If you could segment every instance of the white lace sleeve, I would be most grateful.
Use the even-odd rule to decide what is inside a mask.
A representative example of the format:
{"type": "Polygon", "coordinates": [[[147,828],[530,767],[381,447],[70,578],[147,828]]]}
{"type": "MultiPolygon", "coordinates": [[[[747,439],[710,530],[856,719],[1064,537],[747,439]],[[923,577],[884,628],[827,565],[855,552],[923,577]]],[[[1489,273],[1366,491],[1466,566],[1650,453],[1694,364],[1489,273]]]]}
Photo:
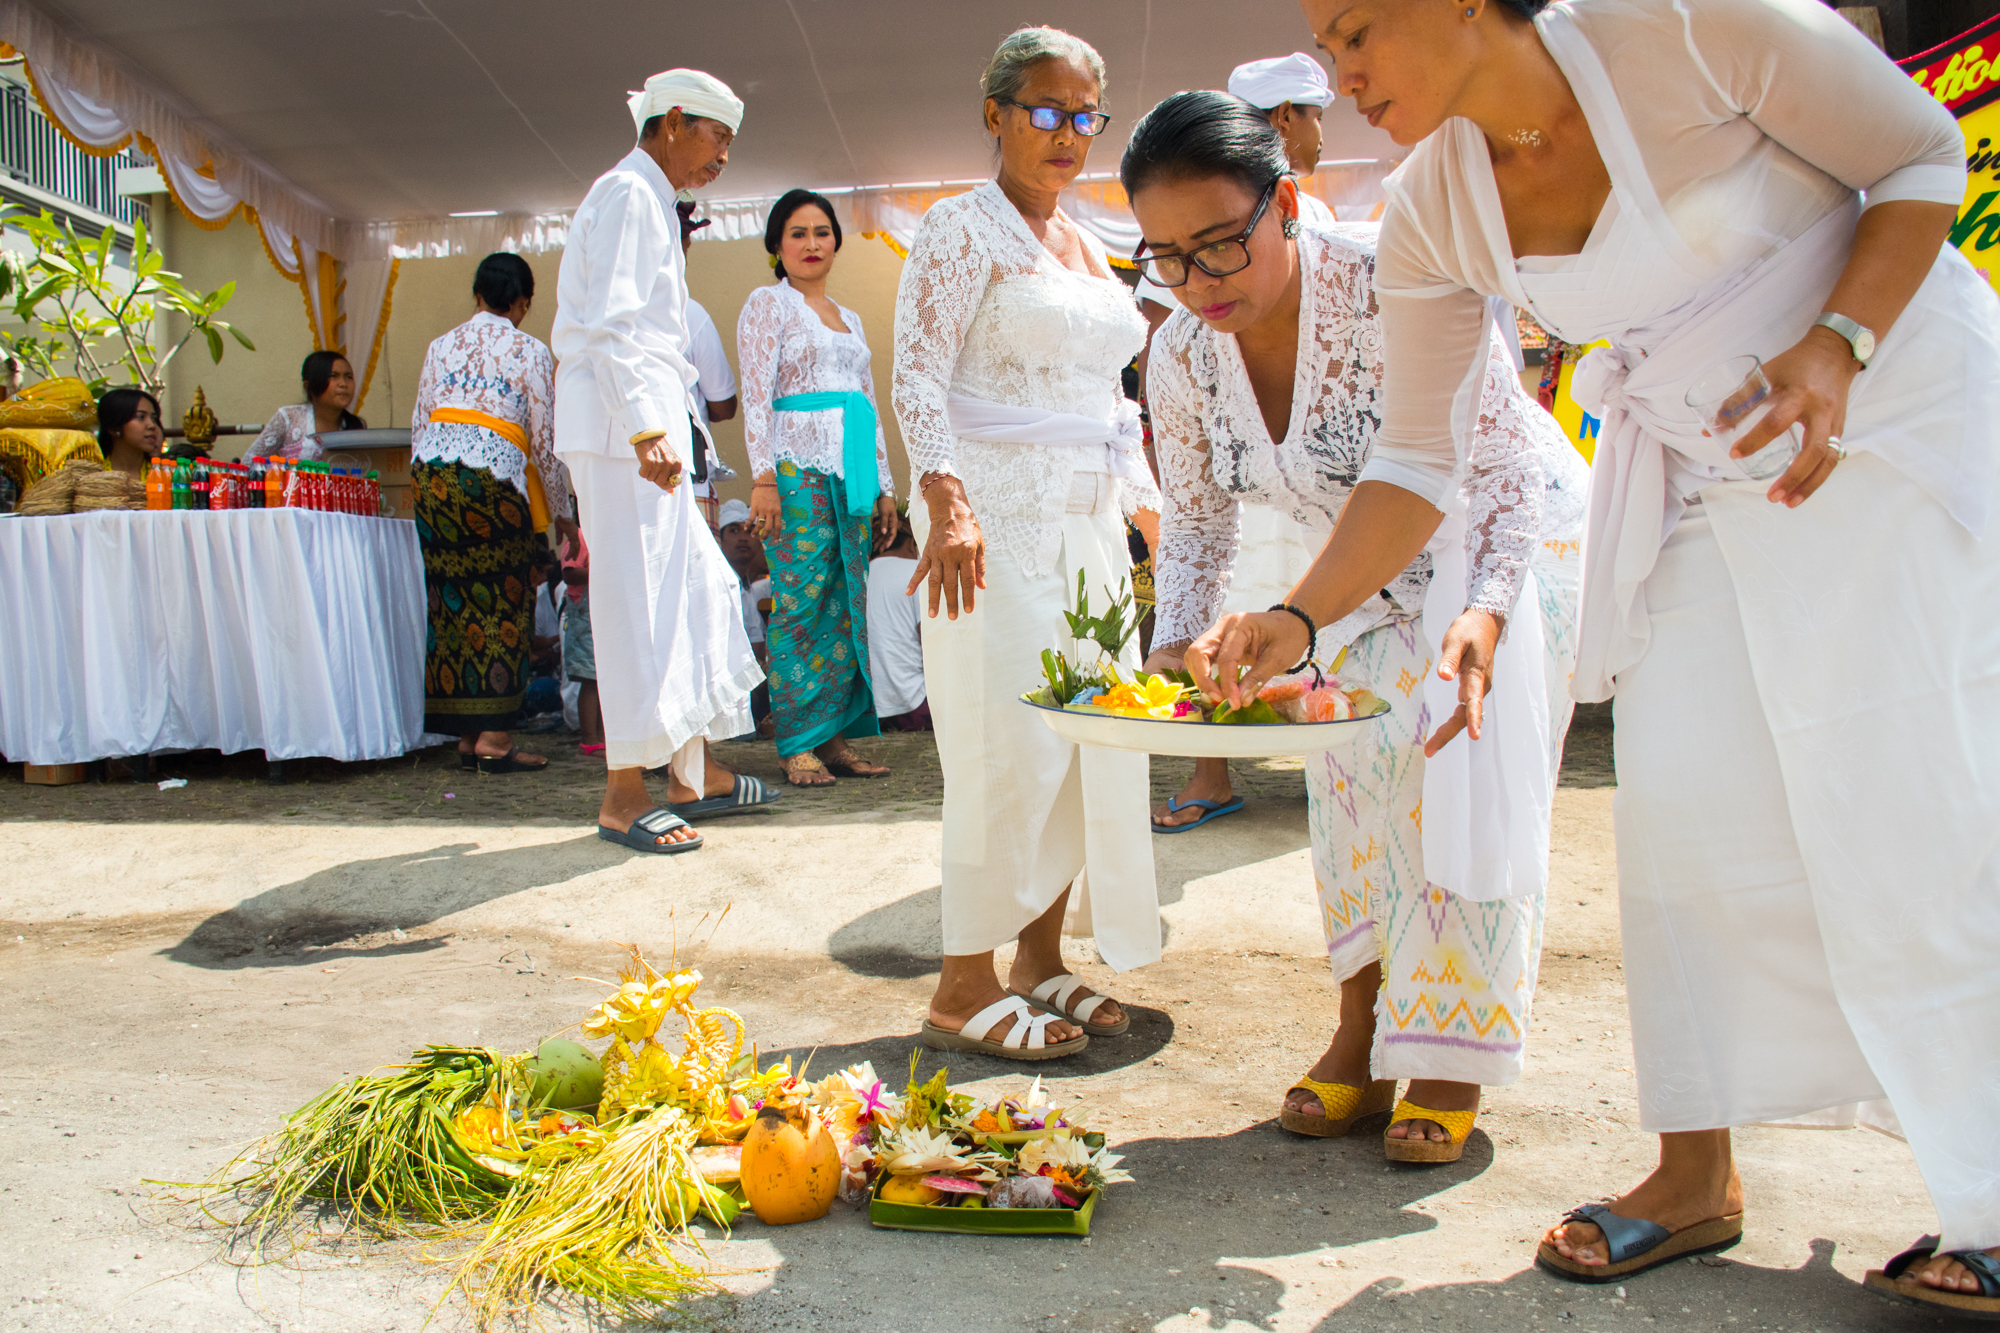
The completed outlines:
{"type": "Polygon", "coordinates": [[[775,471],[775,411],[771,405],[774,397],[785,316],[785,308],[775,287],[761,287],[751,291],[739,315],[737,334],[745,440],[753,481],[775,471]]]}
{"type": "Polygon", "coordinates": [[[963,209],[934,206],[921,223],[903,268],[897,293],[892,374],[892,399],[915,480],[929,473],[957,475],[954,444],[945,403],[965,338],[991,277],[993,264],[963,209]]]}
{"type": "Polygon", "coordinates": [[[554,452],[553,435],[554,359],[548,348],[537,340],[530,340],[521,377],[528,419],[526,425],[532,455],[553,517],[569,518],[574,516],[571,485],[566,466],[554,452]]]}
{"type": "Polygon", "coordinates": [[[1465,481],[1467,504],[1467,609],[1486,610],[1504,623],[1512,613],[1524,570],[1540,536],[1545,486],[1544,468],[1528,413],[1541,410],[1528,400],[1498,338],[1489,335],[1483,387],[1465,481]]]}
{"type": "Polygon", "coordinates": [[[1216,482],[1211,465],[1211,445],[1198,412],[1185,350],[1157,338],[1149,373],[1149,400],[1164,497],[1160,515],[1160,548],[1154,563],[1157,619],[1154,648],[1182,648],[1213,624],[1222,609],[1238,547],[1240,518],[1237,498],[1216,482]]]}

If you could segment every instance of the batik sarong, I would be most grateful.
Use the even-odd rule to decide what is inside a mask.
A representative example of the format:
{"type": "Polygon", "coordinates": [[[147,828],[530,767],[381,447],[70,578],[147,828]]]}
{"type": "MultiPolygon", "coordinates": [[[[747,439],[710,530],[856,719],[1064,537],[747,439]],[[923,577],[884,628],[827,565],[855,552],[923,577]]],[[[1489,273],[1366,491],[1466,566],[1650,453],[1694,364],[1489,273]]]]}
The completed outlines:
{"type": "Polygon", "coordinates": [[[453,463],[417,461],[410,464],[415,516],[424,561],[428,616],[425,670],[425,731],[456,735],[509,730],[518,720],[528,680],[535,593],[530,581],[534,539],[528,503],[518,490],[486,470],[453,463]]]}
{"type": "Polygon", "coordinates": [[[872,549],[869,516],[848,514],[841,480],[781,459],[775,470],[780,499],[783,537],[767,546],[774,606],[767,633],[770,692],[779,754],[792,756],[837,738],[880,734],[873,706],[866,633],[867,571],[872,549]]]}

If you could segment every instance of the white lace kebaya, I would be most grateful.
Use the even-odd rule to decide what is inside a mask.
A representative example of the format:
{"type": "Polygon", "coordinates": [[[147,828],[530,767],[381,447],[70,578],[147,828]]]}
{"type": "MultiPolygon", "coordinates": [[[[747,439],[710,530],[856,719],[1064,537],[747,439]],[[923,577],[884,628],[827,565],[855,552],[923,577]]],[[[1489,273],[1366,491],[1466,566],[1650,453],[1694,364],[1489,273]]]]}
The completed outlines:
{"type": "MultiPolygon", "coordinates": [[[[1104,471],[1103,450],[1069,445],[979,442],[954,437],[947,400],[954,395],[1007,406],[1111,420],[1123,401],[1120,374],[1144,344],[1146,327],[1126,286],[1112,275],[1101,245],[1077,228],[1095,277],[1065,268],[1036,237],[996,183],[988,182],[967,193],[940,201],[927,212],[904,266],[898,290],[892,396],[915,478],[932,473],[959,477],[992,558],[1010,558],[1031,578],[1055,568],[1073,474],[1104,471]]],[[[1127,516],[1161,503],[1142,458],[1117,480],[1120,508],[1127,516]]]]}
{"type": "Polygon", "coordinates": [[[552,515],[565,518],[572,514],[570,477],[553,450],[552,417],[555,365],[549,348],[499,315],[482,311],[432,342],[424,359],[412,415],[412,461],[459,463],[491,472],[526,496],[526,456],[509,441],[479,425],[429,421],[437,408],[468,408],[521,426],[529,441],[552,515]]]}
{"type": "MultiPolygon", "coordinates": [[[[780,279],[775,285],[752,290],[738,318],[737,333],[747,449],[753,476],[767,475],[781,459],[831,477],[844,477],[843,413],[837,409],[814,411],[777,411],[771,405],[776,398],[819,392],[859,392],[875,403],[870,354],[859,314],[836,304],[847,331],[831,330],[788,280],[780,279]]],[[[881,494],[895,494],[878,415],[877,462],[881,494]]]]}
{"type": "MultiPolygon", "coordinates": [[[[1237,550],[1240,502],[1266,504],[1288,513],[1321,542],[1332,528],[1374,450],[1383,404],[1383,340],[1373,285],[1375,226],[1360,223],[1300,229],[1301,323],[1293,403],[1284,440],[1272,442],[1234,336],[1216,332],[1182,307],[1159,330],[1150,367],[1149,394],[1166,505],[1156,577],[1160,618],[1155,647],[1182,647],[1219,617],[1237,550]]],[[[1476,428],[1465,478],[1467,606],[1506,620],[1515,606],[1523,570],[1539,542],[1579,538],[1587,493],[1587,469],[1554,420],[1526,397],[1500,340],[1490,332],[1476,428]]],[[[1378,596],[1320,637],[1323,657],[1378,624],[1418,617],[1431,576],[1431,556],[1422,553],[1378,596]]]]}

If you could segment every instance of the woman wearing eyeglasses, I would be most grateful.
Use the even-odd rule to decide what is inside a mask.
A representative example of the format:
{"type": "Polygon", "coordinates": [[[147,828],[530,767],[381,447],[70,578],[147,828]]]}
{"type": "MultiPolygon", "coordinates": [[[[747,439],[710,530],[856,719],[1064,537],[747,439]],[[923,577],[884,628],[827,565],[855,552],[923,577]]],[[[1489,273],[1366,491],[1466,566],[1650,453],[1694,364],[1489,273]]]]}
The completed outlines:
{"type": "MultiPolygon", "coordinates": [[[[1147,328],[1099,245],[1056,206],[1104,125],[1102,59],[1084,41],[1050,28],[1024,28],[1002,41],[982,79],[986,130],[999,141],[997,179],[932,206],[903,268],[896,310],[893,400],[923,500],[911,513],[923,549],[910,590],[926,586],[931,620],[922,637],[927,686],[945,784],[943,848],[943,968],[923,1034],[931,1047],[1035,1060],[1082,1050],[1091,1037],[1124,1034],[1130,1019],[1067,970],[1059,947],[1073,884],[1081,884],[1077,931],[1094,930],[1100,956],[1117,971],[1158,959],[1162,942],[1147,807],[1147,758],[1061,742],[1016,702],[1041,682],[1040,654],[1048,648],[1079,656],[1063,619],[1081,577],[1096,608],[1130,580],[1124,517],[1155,534],[1158,497],[1140,448],[1136,408],[1122,397],[1120,374],[1142,345],[1147,328]],[[1012,940],[1018,947],[1005,984],[995,974],[992,950],[1012,940]]],[[[1136,667],[1136,650],[1128,644],[1121,664],[1136,667]]]]}
{"type": "MultiPolygon", "coordinates": [[[[1551,796],[1566,725],[1586,469],[1552,418],[1526,397],[1492,329],[1476,390],[1477,428],[1462,491],[1439,538],[1353,614],[1317,630],[1312,658],[1389,702],[1391,712],[1356,735],[1355,747],[1310,755],[1307,767],[1313,870],[1334,974],[1341,984],[1340,1026],[1319,1062],[1285,1094],[1280,1123],[1304,1135],[1341,1136],[1361,1117],[1391,1109],[1397,1079],[1413,1080],[1392,1114],[1384,1149],[1391,1159],[1439,1163],[1461,1157],[1484,1086],[1519,1078],[1540,950],[1551,796]],[[1489,653],[1505,628],[1499,687],[1480,716],[1452,715],[1450,686],[1424,683],[1455,668],[1460,644],[1478,640],[1489,653]],[[1464,725],[1479,742],[1441,748],[1464,725]]],[[[1332,529],[1373,451],[1383,395],[1382,336],[1373,289],[1374,225],[1303,226],[1282,140],[1261,111],[1227,93],[1199,91],[1166,98],[1136,126],[1120,171],[1144,240],[1136,258],[1150,279],[1176,293],[1180,307],[1154,338],[1149,396],[1165,497],[1156,579],[1159,618],[1148,670],[1179,669],[1186,646],[1220,616],[1244,507],[1269,506],[1295,518],[1319,546],[1332,529]]]]}

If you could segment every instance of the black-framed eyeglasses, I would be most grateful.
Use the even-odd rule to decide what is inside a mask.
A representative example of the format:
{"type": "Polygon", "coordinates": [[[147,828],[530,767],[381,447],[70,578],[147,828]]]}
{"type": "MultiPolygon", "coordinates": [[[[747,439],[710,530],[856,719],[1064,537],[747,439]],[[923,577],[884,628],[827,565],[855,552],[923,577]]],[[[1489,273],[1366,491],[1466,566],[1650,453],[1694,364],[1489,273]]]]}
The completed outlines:
{"type": "Polygon", "coordinates": [[[1178,288],[1188,281],[1190,263],[1213,277],[1226,277],[1241,271],[1252,262],[1247,242],[1258,227],[1281,177],[1274,179],[1264,192],[1244,229],[1237,234],[1208,243],[1187,254],[1161,254],[1141,256],[1147,244],[1143,240],[1133,253],[1133,262],[1144,277],[1164,288],[1178,288]]]}
{"type": "Polygon", "coordinates": [[[1071,113],[1055,107],[1029,105],[1010,100],[1003,100],[1003,104],[1027,111],[1030,125],[1041,131],[1057,131],[1067,119],[1077,134],[1087,137],[1094,137],[1102,133],[1111,119],[1107,114],[1093,111],[1082,111],[1071,113]]]}

